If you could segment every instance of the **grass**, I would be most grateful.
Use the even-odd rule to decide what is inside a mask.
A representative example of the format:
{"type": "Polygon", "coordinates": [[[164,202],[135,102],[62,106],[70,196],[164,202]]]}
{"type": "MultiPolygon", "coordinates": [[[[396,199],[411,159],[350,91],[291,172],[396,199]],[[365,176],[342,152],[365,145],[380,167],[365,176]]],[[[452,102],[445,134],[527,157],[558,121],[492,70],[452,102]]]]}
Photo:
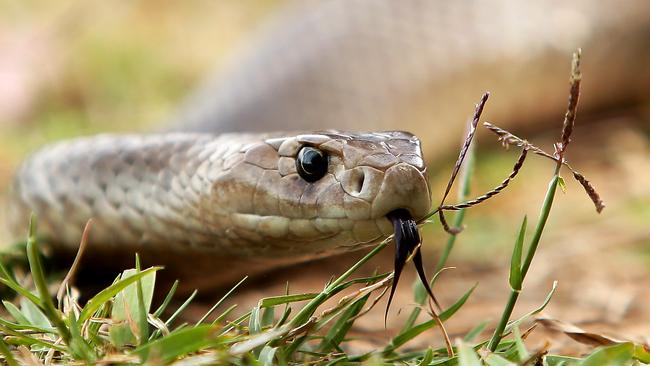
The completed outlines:
{"type": "MultiPolygon", "coordinates": [[[[460,312],[476,286],[470,288],[450,306],[438,314],[439,319],[421,317],[430,310],[426,308],[427,292],[419,282],[414,288],[415,307],[398,333],[383,346],[369,352],[358,353],[349,345],[350,331],[357,320],[373,308],[391,286],[394,273],[381,273],[368,277],[355,277],[356,271],[375,255],[392,243],[392,237],[387,238],[346,271],[326,284],[321,292],[278,295],[260,299],[257,305],[237,318],[232,318],[233,307],[223,308],[224,299],[232,294],[242,282],[237,284],[195,323],[180,323],[176,321],[194,299],[196,292],[175,309],[169,308],[177,286],[177,282],[154,310],[153,301],[158,267],[142,269],[136,255],[134,268],[126,270],[109,286],[99,292],[84,304],[80,304],[74,290],[64,281],[55,304],[51,283],[41,260],[38,241],[35,235],[36,221],[32,220],[25,249],[29,271],[27,275],[17,274],[0,260],[0,279],[14,299],[3,301],[5,313],[0,319],[0,357],[6,365],[71,364],[147,364],[156,365],[173,363],[197,365],[227,364],[246,365],[334,364],[479,365],[622,365],[650,363],[650,352],[644,345],[610,339],[583,332],[581,337],[598,340],[602,346],[583,356],[577,357],[549,353],[547,348],[529,349],[525,341],[535,327],[530,325],[551,300],[556,287],[555,282],[544,303],[514,321],[512,315],[549,217],[558,186],[563,187],[562,168],[567,165],[563,156],[570,139],[579,89],[579,70],[576,56],[572,77],[570,102],[561,137],[553,156],[505,131],[493,129],[503,141],[520,146],[523,151],[509,178],[487,194],[468,202],[473,156],[471,149],[462,176],[457,205],[445,205],[443,199],[437,212],[444,221],[444,211],[457,210],[451,226],[446,225],[451,234],[436,267],[432,284],[443,269],[457,239],[455,228],[461,228],[466,210],[473,205],[484,201],[503,190],[519,171],[528,151],[551,158],[555,165],[532,235],[525,247],[528,219],[524,217],[515,236],[509,274],[510,295],[497,324],[479,323],[460,338],[454,339],[452,347],[409,349],[408,344],[417,336],[456,316],[462,316],[460,312]],[[477,339],[487,327],[493,328],[492,336],[486,339],[477,339]]],[[[602,210],[602,202],[589,182],[580,175],[576,179],[581,183],[598,208],[602,210]]],[[[580,334],[573,328],[565,327],[564,331],[579,340],[580,334]]],[[[464,150],[469,150],[473,130],[464,150]]],[[[463,152],[456,167],[461,167],[463,152]]],[[[73,278],[74,268],[66,278],[73,278]]],[[[421,225],[434,224],[430,219],[421,225]]]]}

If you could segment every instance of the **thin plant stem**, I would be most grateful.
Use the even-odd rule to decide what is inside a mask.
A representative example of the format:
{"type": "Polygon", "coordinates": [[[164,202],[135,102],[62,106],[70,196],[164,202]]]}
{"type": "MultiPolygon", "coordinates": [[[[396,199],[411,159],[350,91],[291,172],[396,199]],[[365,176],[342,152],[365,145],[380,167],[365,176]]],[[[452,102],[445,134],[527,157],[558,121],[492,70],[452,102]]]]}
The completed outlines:
{"type": "Polygon", "coordinates": [[[509,297],[501,317],[490,340],[488,344],[488,348],[491,352],[495,352],[503,336],[504,331],[509,321],[520,293],[520,291],[515,290],[511,290],[509,297]]]}
{"type": "MultiPolygon", "coordinates": [[[[550,212],[557,188],[561,163],[556,166],[555,172],[550,182],[541,210],[539,218],[524,261],[522,264],[521,275],[523,281],[528,270],[531,264],[539,244],[540,239],[550,213],[550,212]]],[[[498,324],[488,345],[488,349],[493,352],[497,349],[503,335],[504,330],[511,316],[520,292],[519,290],[511,289],[510,295],[498,324]]]]}
{"type": "Polygon", "coordinates": [[[87,221],[83,231],[81,239],[80,244],[73,262],[71,266],[66,275],[59,286],[56,296],[58,304],[59,309],[62,309],[62,304],[63,296],[70,283],[73,281],[77,271],[79,267],[84,253],[87,247],[90,230],[92,226],[93,222],[92,218],[87,221]]]}
{"type": "Polygon", "coordinates": [[[523,278],[527,274],[540,241],[542,233],[545,227],[553,202],[560,176],[560,172],[561,164],[558,164],[553,177],[549,185],[548,189],[536,228],[526,257],[523,263],[521,273],[523,278]]]}
{"type": "MultiPolygon", "coordinates": [[[[475,152],[474,148],[471,148],[468,154],[465,170],[461,173],[463,177],[458,193],[458,202],[463,202],[467,200],[470,194],[471,177],[474,169],[475,152]]],[[[449,235],[446,245],[439,259],[434,272],[437,273],[443,269],[455,244],[457,236],[455,235],[449,235]]],[[[454,218],[453,227],[461,227],[463,223],[465,215],[465,209],[459,209],[454,218]]]]}

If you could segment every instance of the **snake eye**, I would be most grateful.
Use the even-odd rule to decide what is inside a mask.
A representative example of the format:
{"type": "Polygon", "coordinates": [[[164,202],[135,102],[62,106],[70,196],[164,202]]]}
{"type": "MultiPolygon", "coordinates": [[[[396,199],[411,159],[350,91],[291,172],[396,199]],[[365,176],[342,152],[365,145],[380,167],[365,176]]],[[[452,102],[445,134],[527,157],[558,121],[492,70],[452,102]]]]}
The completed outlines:
{"type": "Polygon", "coordinates": [[[307,182],[314,182],[320,179],[327,173],[328,167],[328,158],[327,154],[313,147],[306,146],[301,148],[296,159],[296,168],[299,175],[307,182]]]}

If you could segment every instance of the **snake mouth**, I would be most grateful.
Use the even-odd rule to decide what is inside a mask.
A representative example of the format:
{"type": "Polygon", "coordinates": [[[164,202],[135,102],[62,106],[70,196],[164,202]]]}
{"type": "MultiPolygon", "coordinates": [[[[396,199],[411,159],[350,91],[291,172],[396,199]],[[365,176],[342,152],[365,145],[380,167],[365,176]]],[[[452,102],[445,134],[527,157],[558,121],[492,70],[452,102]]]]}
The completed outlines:
{"type": "Polygon", "coordinates": [[[385,321],[402,271],[405,264],[409,257],[412,256],[412,260],[422,284],[435,304],[439,309],[439,305],[429,285],[423,265],[422,257],[420,249],[422,241],[418,230],[416,221],[408,210],[401,208],[389,212],[386,216],[389,221],[393,224],[395,242],[396,244],[394,262],[394,277],[385,313],[385,321]]]}

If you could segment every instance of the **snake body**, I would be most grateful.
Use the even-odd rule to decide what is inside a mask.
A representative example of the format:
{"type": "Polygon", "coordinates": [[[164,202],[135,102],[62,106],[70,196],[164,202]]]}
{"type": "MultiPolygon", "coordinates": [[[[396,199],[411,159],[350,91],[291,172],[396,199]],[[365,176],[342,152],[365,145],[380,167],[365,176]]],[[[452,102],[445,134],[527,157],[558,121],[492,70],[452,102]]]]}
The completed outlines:
{"type": "Polygon", "coordinates": [[[581,67],[585,77],[582,87],[581,113],[603,110],[648,100],[650,93],[650,2],[643,0],[572,0],[493,1],[379,0],[327,0],[323,1],[302,1],[289,7],[260,31],[261,35],[232,59],[232,66],[208,79],[167,124],[174,130],[212,132],[258,132],[293,129],[310,131],[324,128],[366,130],[406,129],[419,137],[429,164],[454,153],[476,100],[487,90],[493,94],[483,116],[506,127],[561,120],[565,107],[570,54],[580,47],[585,55],[581,67]]]}
{"type": "Polygon", "coordinates": [[[91,217],[96,221],[90,236],[92,263],[122,258],[132,263],[131,252],[138,251],[168,265],[172,276],[202,275],[206,285],[221,283],[246,273],[368,246],[393,231],[385,216],[395,209],[406,209],[417,220],[430,209],[430,191],[424,161],[456,144],[473,102],[487,88],[497,96],[486,112],[500,122],[524,118],[536,120],[563,113],[568,53],[580,45],[588,56],[582,70],[595,82],[584,82],[583,105],[589,108],[640,99],[650,89],[650,3],[642,0],[605,1],[594,7],[590,1],[482,2],[466,0],[456,2],[367,0],[299,3],[283,12],[236,62],[230,72],[206,82],[171,122],[171,131],[152,135],[103,135],[59,143],[36,152],[21,166],[14,183],[12,226],[22,233],[30,210],[40,219],[39,233],[50,240],[57,252],[75,252],[85,221],[91,217]],[[327,174],[317,182],[307,182],[296,173],[296,155],[303,146],[315,147],[330,156],[327,174]],[[343,130],[384,130],[397,128],[415,132],[419,137],[403,132],[354,133],[343,130]],[[342,131],[295,133],[266,133],[278,130],[314,131],[336,127],[342,131]],[[206,269],[216,273],[206,278],[206,269]]]}
{"type": "MultiPolygon", "coordinates": [[[[290,262],[320,257],[357,249],[375,242],[391,233],[392,227],[385,215],[397,209],[406,209],[415,218],[423,217],[430,208],[430,192],[419,142],[415,136],[402,132],[366,133],[343,133],[330,131],[316,134],[223,134],[175,133],[155,135],[105,135],[64,142],[45,148],[23,164],[14,184],[15,218],[26,218],[32,210],[39,219],[39,234],[59,244],[58,249],[72,252],[76,249],[85,221],[92,217],[95,221],[90,237],[95,253],[108,252],[119,253],[144,252],[157,259],[174,253],[188,260],[191,268],[198,270],[197,259],[205,259],[213,269],[216,260],[237,259],[242,266],[237,272],[250,272],[251,260],[261,269],[290,262]],[[297,173],[296,156],[303,146],[315,147],[328,155],[327,173],[315,182],[306,181],[297,173]]],[[[229,276],[219,273],[219,281],[230,280],[229,276]]]]}

